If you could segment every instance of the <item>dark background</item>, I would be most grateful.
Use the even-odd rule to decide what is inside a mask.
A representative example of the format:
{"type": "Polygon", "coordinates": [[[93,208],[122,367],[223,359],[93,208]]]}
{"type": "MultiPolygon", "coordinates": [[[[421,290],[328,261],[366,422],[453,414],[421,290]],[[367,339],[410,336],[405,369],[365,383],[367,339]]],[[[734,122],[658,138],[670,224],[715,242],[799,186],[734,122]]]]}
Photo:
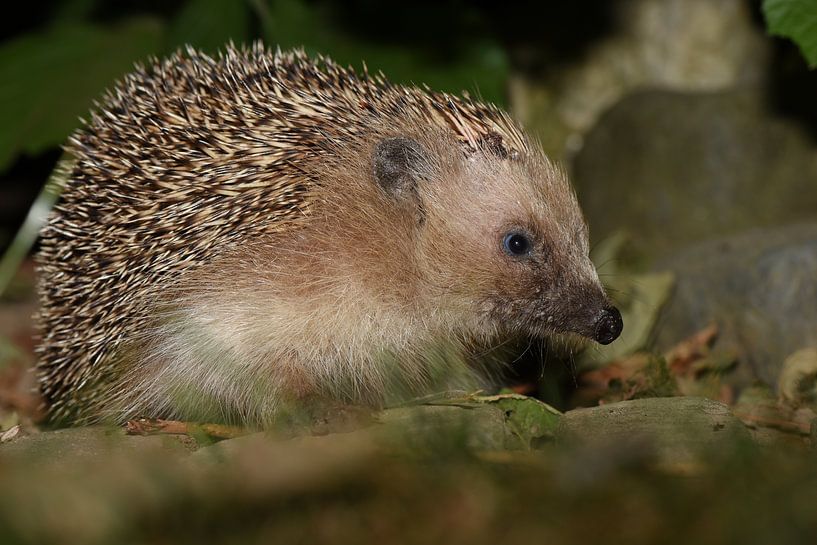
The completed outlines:
{"type": "MultiPolygon", "coordinates": [[[[318,0],[252,1],[248,2],[215,0],[121,1],[70,0],[17,3],[14,16],[1,18],[2,53],[0,57],[0,112],[5,120],[0,128],[0,203],[0,252],[4,249],[60,155],[59,146],[102,90],[148,55],[165,55],[186,42],[214,53],[225,41],[248,42],[258,39],[283,47],[304,46],[309,52],[320,52],[360,68],[363,59],[371,69],[381,69],[394,81],[428,83],[431,87],[454,92],[465,90],[508,108],[507,80],[513,73],[543,79],[581,57],[588,47],[611,32],[615,2],[600,0],[577,2],[441,2],[427,1],[384,3],[373,0],[354,0],[342,3],[318,0]]],[[[772,76],[767,91],[770,107],[817,131],[817,74],[808,71],[796,48],[787,40],[774,39],[772,76]]],[[[755,23],[762,28],[759,2],[751,2],[755,23]]]]}

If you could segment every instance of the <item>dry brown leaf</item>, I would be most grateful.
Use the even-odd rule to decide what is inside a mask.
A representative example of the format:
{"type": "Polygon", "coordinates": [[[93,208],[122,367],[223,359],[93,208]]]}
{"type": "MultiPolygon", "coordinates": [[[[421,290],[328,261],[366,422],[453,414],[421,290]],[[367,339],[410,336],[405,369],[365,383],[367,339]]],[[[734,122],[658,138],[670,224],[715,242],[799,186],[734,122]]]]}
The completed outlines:
{"type": "Polygon", "coordinates": [[[149,435],[162,434],[195,436],[203,433],[213,439],[229,439],[248,434],[248,430],[236,427],[217,424],[197,423],[157,419],[138,419],[129,421],[124,425],[127,435],[149,435]]]}
{"type": "Polygon", "coordinates": [[[711,347],[717,337],[718,332],[718,328],[716,324],[710,324],[710,325],[678,343],[664,354],[670,372],[675,375],[687,375],[694,371],[694,363],[699,360],[709,355],[711,347]]]}
{"type": "Polygon", "coordinates": [[[797,406],[802,404],[814,402],[817,395],[817,348],[806,348],[793,353],[784,361],[778,383],[778,392],[781,401],[797,406]]]}

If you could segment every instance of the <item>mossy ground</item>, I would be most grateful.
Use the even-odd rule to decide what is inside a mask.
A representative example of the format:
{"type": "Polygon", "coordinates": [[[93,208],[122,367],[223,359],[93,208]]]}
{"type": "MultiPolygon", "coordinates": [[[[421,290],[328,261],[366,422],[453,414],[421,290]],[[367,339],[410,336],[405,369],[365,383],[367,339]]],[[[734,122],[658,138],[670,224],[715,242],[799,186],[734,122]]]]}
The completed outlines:
{"type": "MultiPolygon", "coordinates": [[[[790,399],[777,399],[762,387],[746,391],[737,402],[721,378],[730,368],[708,349],[716,332],[709,327],[662,356],[637,353],[577,375],[570,404],[591,406],[561,414],[538,401],[517,394],[427,398],[418,404],[362,416],[354,411],[311,426],[241,436],[244,431],[179,423],[133,426],[129,435],[124,429],[92,427],[54,430],[38,425],[37,400],[30,395],[31,344],[23,321],[8,320],[9,343],[0,377],[0,537],[1,544],[214,543],[458,543],[541,542],[550,544],[595,543],[806,543],[817,534],[817,452],[813,451],[811,397],[803,395],[802,362],[792,371],[795,386],[783,390],[790,399]]],[[[19,300],[3,304],[10,316],[23,316],[19,300]]]]}

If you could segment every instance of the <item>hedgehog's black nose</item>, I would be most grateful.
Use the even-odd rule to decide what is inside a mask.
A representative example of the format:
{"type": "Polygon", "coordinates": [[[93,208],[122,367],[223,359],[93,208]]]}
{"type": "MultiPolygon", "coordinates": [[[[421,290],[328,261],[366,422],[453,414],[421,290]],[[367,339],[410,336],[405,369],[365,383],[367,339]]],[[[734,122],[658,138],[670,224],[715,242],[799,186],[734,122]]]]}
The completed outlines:
{"type": "Polygon", "coordinates": [[[594,340],[601,344],[606,345],[618,338],[622,331],[623,327],[623,323],[621,315],[617,308],[612,306],[605,309],[597,321],[594,332],[594,340]]]}

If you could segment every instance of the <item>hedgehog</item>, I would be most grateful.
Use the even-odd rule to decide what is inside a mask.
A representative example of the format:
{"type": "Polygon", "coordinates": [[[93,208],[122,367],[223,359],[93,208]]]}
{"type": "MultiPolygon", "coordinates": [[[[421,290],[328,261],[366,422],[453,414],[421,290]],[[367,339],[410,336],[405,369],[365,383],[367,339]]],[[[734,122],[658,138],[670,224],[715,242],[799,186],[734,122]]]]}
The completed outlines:
{"type": "Polygon", "coordinates": [[[125,421],[140,417],[266,423],[313,398],[374,407],[388,403],[394,392],[420,394],[440,384],[461,385],[482,372],[474,362],[476,349],[519,335],[541,338],[568,334],[608,344],[621,334],[621,314],[610,302],[589,259],[588,230],[568,178],[508,114],[490,104],[414,86],[394,85],[382,75],[340,66],[328,58],[255,46],[229,47],[213,58],[188,47],[163,60],[151,59],[109,89],[65,147],[70,160],[62,166],[60,198],[42,231],[38,257],[40,310],[37,376],[49,416],[57,422],[125,421]]]}

